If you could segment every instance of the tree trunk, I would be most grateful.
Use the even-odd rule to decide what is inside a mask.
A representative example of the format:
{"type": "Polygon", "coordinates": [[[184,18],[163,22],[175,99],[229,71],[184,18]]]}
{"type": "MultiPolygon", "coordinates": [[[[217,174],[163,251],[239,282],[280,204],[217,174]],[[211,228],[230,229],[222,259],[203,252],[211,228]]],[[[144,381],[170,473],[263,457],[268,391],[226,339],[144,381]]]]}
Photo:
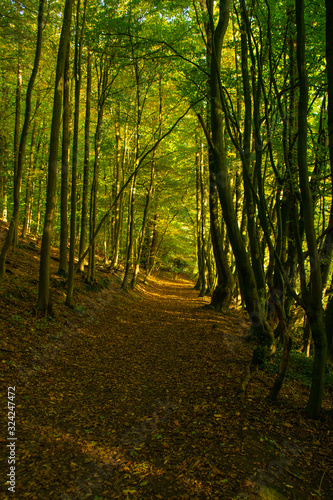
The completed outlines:
{"type": "Polygon", "coordinates": [[[70,124],[71,119],[70,98],[70,44],[68,43],[64,73],[63,107],[63,123],[62,146],[61,186],[60,215],[61,222],[60,227],[60,235],[59,268],[58,273],[63,276],[67,275],[68,269],[68,254],[67,250],[68,242],[68,190],[69,189],[68,182],[69,169],[70,151],[70,141],[71,137],[70,124]]]}
{"type": "MultiPolygon", "coordinates": [[[[256,280],[259,298],[264,305],[266,285],[262,259],[259,245],[260,239],[258,233],[254,197],[250,183],[250,178],[252,181],[252,175],[250,171],[251,165],[251,131],[252,109],[250,82],[248,71],[248,48],[247,33],[247,27],[248,21],[247,12],[244,0],[241,3],[242,20],[241,27],[241,52],[242,56],[241,61],[243,84],[245,113],[244,118],[244,127],[242,151],[241,157],[243,168],[244,190],[245,203],[247,214],[247,225],[250,247],[252,266],[256,280]]],[[[256,147],[256,164],[261,157],[261,149],[257,147],[257,141],[255,141],[256,147]]],[[[254,116],[258,114],[257,104],[254,108],[253,114],[255,123],[258,121],[258,116],[254,116]]],[[[253,81],[252,90],[254,96],[256,89],[253,81]]],[[[254,61],[252,61],[252,71],[254,74],[254,61]]],[[[256,136],[259,130],[255,130],[256,136]]]]}
{"type": "MultiPolygon", "coordinates": [[[[5,264],[7,253],[12,242],[15,246],[17,237],[19,216],[21,185],[26,143],[30,123],[31,109],[31,100],[34,83],[37,75],[39,63],[41,57],[42,39],[44,0],[40,0],[39,5],[37,38],[35,56],[33,69],[29,81],[26,96],[26,101],[25,116],[19,146],[17,149],[19,121],[18,111],[16,109],[15,131],[14,164],[14,206],[13,213],[7,236],[0,254],[0,281],[4,279],[5,275],[5,264]]],[[[20,100],[21,71],[19,63],[18,74],[17,99],[17,107],[20,100]]]]}
{"type": "MultiPolygon", "coordinates": [[[[103,118],[103,106],[99,108],[95,136],[95,151],[94,170],[92,187],[91,196],[91,204],[90,211],[91,215],[90,230],[90,239],[92,238],[95,231],[96,226],[97,222],[97,203],[99,187],[99,174],[100,158],[101,136],[101,130],[103,118]]],[[[89,254],[88,281],[93,283],[95,280],[95,263],[96,243],[94,239],[89,254]]]]}
{"type": "MultiPolygon", "coordinates": [[[[228,22],[229,12],[229,0],[219,2],[220,11],[219,20],[214,33],[214,52],[212,58],[210,82],[211,88],[211,121],[213,149],[214,166],[219,196],[230,242],[235,257],[240,284],[246,307],[252,323],[252,327],[257,339],[258,345],[253,355],[253,364],[257,365],[265,362],[266,357],[271,355],[274,350],[274,335],[266,320],[259,298],[255,276],[238,225],[231,192],[230,179],[227,168],[225,147],[223,137],[223,122],[222,99],[220,84],[220,70],[222,46],[228,22]]],[[[209,18],[213,19],[213,14],[211,10],[209,18]]]]}
{"type": "MultiPolygon", "coordinates": [[[[3,189],[2,194],[3,192],[2,199],[2,205],[0,214],[0,218],[5,222],[7,222],[7,188],[8,168],[8,164],[7,160],[8,156],[8,145],[7,138],[5,135],[4,139],[3,154],[2,173],[1,171],[2,179],[2,183],[3,189]]],[[[1,280],[1,276],[0,277],[0,282],[1,280]]],[[[1,270],[0,273],[1,274],[1,270]]]]}
{"type": "MultiPolygon", "coordinates": [[[[202,167],[200,151],[198,149],[195,156],[196,170],[196,204],[197,208],[196,212],[197,218],[197,249],[198,271],[199,273],[198,282],[195,288],[199,290],[199,296],[202,297],[205,295],[206,287],[206,267],[205,254],[204,229],[204,224],[203,220],[204,216],[203,211],[203,199],[202,201],[203,192],[202,167]]],[[[199,146],[197,143],[197,149],[199,146]]]]}
{"type": "MultiPolygon", "coordinates": [[[[84,159],[83,187],[82,196],[81,230],[80,239],[79,256],[81,257],[85,251],[87,234],[88,203],[89,185],[89,159],[90,145],[89,141],[90,137],[90,125],[91,103],[91,55],[88,49],[87,64],[87,75],[86,98],[85,130],[84,159]]],[[[80,270],[84,272],[84,260],[81,261],[80,270]]]]}
{"type": "MultiPolygon", "coordinates": [[[[129,222],[128,237],[125,270],[123,281],[121,287],[123,290],[127,290],[127,283],[133,254],[134,234],[134,216],[135,198],[137,174],[135,173],[132,180],[129,203],[129,222]]],[[[136,89],[136,110],[137,114],[136,123],[135,152],[135,161],[137,161],[139,157],[140,139],[140,128],[143,109],[141,103],[140,80],[140,74],[139,70],[138,59],[134,52],[134,47],[131,35],[130,36],[131,46],[134,69],[136,89]]]]}
{"type": "Polygon", "coordinates": [[[153,223],[153,231],[151,245],[150,245],[148,269],[148,276],[152,273],[155,266],[158,244],[159,233],[158,228],[158,224],[159,214],[156,212],[154,216],[153,223]]]}
{"type": "Polygon", "coordinates": [[[2,78],[2,94],[1,98],[0,119],[0,219],[7,223],[7,178],[8,174],[7,170],[8,164],[8,151],[7,126],[4,118],[8,113],[8,87],[6,84],[7,77],[5,71],[3,71],[2,78]]]}
{"type": "Polygon", "coordinates": [[[30,215],[32,206],[33,184],[34,165],[35,157],[35,141],[37,124],[35,119],[34,123],[31,140],[30,157],[26,190],[25,204],[24,217],[22,231],[22,237],[25,238],[30,227],[30,215]]]}
{"type": "Polygon", "coordinates": [[[154,184],[155,166],[155,150],[154,150],[152,162],[150,183],[147,195],[146,200],[143,217],[141,230],[138,247],[137,256],[134,268],[133,276],[131,282],[131,288],[133,289],[135,286],[137,278],[139,272],[139,268],[141,261],[144,239],[146,227],[150,202],[152,196],[154,184]]]}
{"type": "Polygon", "coordinates": [[[128,214],[129,215],[128,220],[128,228],[127,245],[126,258],[125,271],[122,283],[121,288],[126,291],[127,289],[128,279],[130,271],[134,240],[134,210],[135,202],[136,180],[136,175],[134,175],[131,186],[129,199],[128,214]]]}
{"type": "Polygon", "coordinates": [[[304,225],[310,260],[310,290],[303,298],[306,303],[306,312],[311,329],[315,347],[315,351],[310,395],[306,410],[309,417],[318,418],[324,393],[324,387],[327,349],[322,302],[322,284],[320,264],[314,225],[313,201],[309,183],[307,160],[307,119],[308,97],[308,81],[305,54],[305,33],[304,10],[304,0],[296,0],[297,51],[297,63],[299,78],[298,129],[298,167],[304,225]]]}
{"type": "MultiPolygon", "coordinates": [[[[326,0],[326,49],[328,96],[328,125],[329,147],[330,169],[331,175],[332,197],[332,201],[330,217],[330,223],[333,219],[333,33],[332,29],[333,9],[333,4],[331,0],[326,0]]],[[[328,359],[332,365],[333,361],[333,327],[333,296],[331,296],[326,307],[325,316],[326,335],[328,347],[328,359]]],[[[326,236],[327,244],[330,245],[329,251],[333,243],[333,230],[326,236]]],[[[323,283],[327,280],[326,270],[324,266],[323,273],[323,283]]]]}
{"type": "Polygon", "coordinates": [[[37,307],[39,310],[45,313],[51,309],[49,297],[50,254],[50,250],[53,226],[56,190],[57,170],[57,163],[62,104],[64,70],[68,43],[70,38],[70,32],[72,12],[73,0],[66,0],[64,10],[63,22],[58,51],[53,109],[48,166],[48,175],[45,216],[41,250],[39,280],[39,287],[37,307]]]}
{"type": "Polygon", "coordinates": [[[91,195],[90,214],[91,212],[90,223],[90,244],[88,274],[87,278],[89,282],[95,282],[95,263],[96,241],[93,237],[97,223],[97,204],[99,188],[99,178],[100,158],[101,144],[102,128],[104,108],[108,94],[107,90],[110,89],[110,85],[108,81],[109,75],[110,61],[102,58],[100,65],[100,71],[98,85],[98,114],[94,142],[95,155],[94,164],[94,171],[91,195]]]}
{"type": "Polygon", "coordinates": [[[66,305],[71,306],[73,296],[75,271],[74,266],[76,237],[76,215],[77,193],[77,167],[78,145],[79,123],[80,100],[81,82],[81,73],[82,51],[83,38],[85,26],[85,21],[87,0],[85,0],[81,32],[79,36],[80,18],[80,0],[78,0],[77,3],[76,19],[75,42],[74,72],[75,82],[74,124],[73,131],[73,147],[72,170],[71,203],[70,236],[69,267],[68,286],[66,301],[66,305]]]}
{"type": "Polygon", "coordinates": [[[232,297],[232,293],[234,285],[234,280],[229,265],[226,253],[224,252],[221,232],[219,224],[218,207],[218,195],[215,177],[213,162],[211,158],[210,165],[210,192],[209,196],[210,218],[210,229],[214,255],[216,264],[218,279],[218,283],[213,293],[211,303],[210,305],[218,312],[225,312],[229,307],[232,297]]]}
{"type": "MultiPolygon", "coordinates": [[[[121,180],[122,176],[121,161],[121,146],[120,123],[120,108],[121,107],[117,106],[116,113],[115,131],[116,139],[116,156],[115,175],[114,196],[117,197],[120,190],[121,180]]],[[[115,206],[114,215],[113,248],[113,252],[111,264],[112,269],[118,267],[119,253],[120,236],[121,222],[121,210],[122,198],[119,198],[115,206]]]]}

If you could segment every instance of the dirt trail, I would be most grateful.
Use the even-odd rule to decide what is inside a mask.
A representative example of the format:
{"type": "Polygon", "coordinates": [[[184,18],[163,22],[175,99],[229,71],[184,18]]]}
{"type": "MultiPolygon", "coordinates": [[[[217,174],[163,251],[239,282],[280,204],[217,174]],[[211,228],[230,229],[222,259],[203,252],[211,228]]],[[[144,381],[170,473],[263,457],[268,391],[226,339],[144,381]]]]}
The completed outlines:
{"type": "Polygon", "coordinates": [[[77,321],[68,324],[57,340],[56,355],[19,384],[20,402],[17,424],[20,436],[20,459],[17,474],[17,493],[7,498],[56,499],[88,499],[215,499],[260,498],[259,494],[246,487],[251,484],[259,485],[258,471],[267,469],[274,460],[282,470],[275,476],[261,480],[261,489],[274,496],[265,498],[314,498],[305,493],[306,484],[291,474],[286,478],[288,467],[294,469],[304,451],[295,440],[295,429],[303,424],[303,417],[292,408],[286,410],[290,418],[288,427],[272,425],[273,419],[283,420],[281,409],[264,401],[262,395],[263,377],[251,386],[245,403],[240,400],[237,390],[242,371],[251,354],[251,348],[242,341],[248,325],[237,314],[219,315],[202,307],[205,301],[199,298],[189,282],[153,279],[134,293],[125,294],[114,286],[97,294],[78,308],[77,321]],[[285,486],[287,481],[292,493],[285,486]]]}

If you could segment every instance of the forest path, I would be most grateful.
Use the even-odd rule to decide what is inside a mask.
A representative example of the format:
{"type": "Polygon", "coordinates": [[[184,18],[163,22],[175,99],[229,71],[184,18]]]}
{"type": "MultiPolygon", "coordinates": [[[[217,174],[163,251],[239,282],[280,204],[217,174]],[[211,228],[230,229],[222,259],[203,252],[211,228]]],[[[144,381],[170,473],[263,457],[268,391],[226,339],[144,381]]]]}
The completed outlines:
{"type": "Polygon", "coordinates": [[[302,426],[302,416],[292,411],[293,423],[285,425],[277,407],[266,402],[262,396],[264,376],[259,376],[259,383],[252,383],[245,404],[239,397],[237,389],[245,365],[251,357],[251,348],[241,340],[248,326],[235,311],[223,316],[203,307],[208,299],[199,299],[192,283],[153,278],[149,283],[128,294],[121,291],[114,285],[86,299],[77,310],[79,314],[77,323],[69,323],[58,339],[55,354],[36,367],[27,384],[19,387],[18,427],[20,435],[20,458],[17,475],[17,495],[3,498],[59,499],[64,500],[85,498],[94,500],[121,499],[216,499],[261,498],[249,485],[259,485],[258,471],[273,464],[282,470],[282,477],[267,477],[261,481],[261,490],[267,493],[266,498],[314,498],[303,491],[305,483],[295,476],[303,473],[294,468],[296,475],[288,477],[288,487],[294,488],[291,497],[286,492],[286,462],[294,467],[301,452],[293,438],[296,427],[302,426]]]}

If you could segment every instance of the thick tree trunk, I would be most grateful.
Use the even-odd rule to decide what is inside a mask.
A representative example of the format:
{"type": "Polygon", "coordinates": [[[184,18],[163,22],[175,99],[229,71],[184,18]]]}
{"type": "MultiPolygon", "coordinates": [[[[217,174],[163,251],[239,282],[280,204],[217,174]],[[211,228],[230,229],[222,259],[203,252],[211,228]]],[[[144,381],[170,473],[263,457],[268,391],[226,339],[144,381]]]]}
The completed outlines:
{"type": "Polygon", "coordinates": [[[44,227],[41,248],[39,279],[39,287],[37,307],[39,310],[45,313],[50,310],[49,289],[50,259],[50,250],[53,227],[56,191],[57,169],[57,163],[62,105],[63,84],[64,72],[67,48],[70,37],[70,31],[72,12],[73,0],[66,0],[64,10],[63,22],[58,52],[54,98],[53,107],[48,167],[48,176],[46,204],[44,227]]]}
{"type": "Polygon", "coordinates": [[[215,177],[213,162],[210,160],[210,192],[209,197],[210,219],[210,225],[211,237],[216,265],[218,278],[218,283],[213,293],[211,303],[210,305],[218,312],[225,312],[229,307],[232,297],[232,293],[234,285],[234,280],[229,265],[226,253],[224,252],[221,232],[219,224],[218,207],[218,196],[215,177]]]}

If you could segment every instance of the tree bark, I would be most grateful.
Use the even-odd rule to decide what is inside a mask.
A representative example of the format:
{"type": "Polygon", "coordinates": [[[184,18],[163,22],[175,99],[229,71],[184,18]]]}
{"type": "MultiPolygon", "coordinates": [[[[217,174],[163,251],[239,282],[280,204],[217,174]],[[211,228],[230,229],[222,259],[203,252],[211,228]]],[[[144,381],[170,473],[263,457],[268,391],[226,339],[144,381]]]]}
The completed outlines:
{"type": "Polygon", "coordinates": [[[68,183],[69,170],[70,152],[70,141],[71,137],[70,124],[71,119],[70,98],[70,44],[68,43],[64,73],[63,107],[63,123],[62,146],[61,184],[60,209],[60,229],[59,268],[58,273],[63,276],[67,275],[68,269],[68,253],[67,249],[68,243],[68,191],[69,188],[68,183]]]}
{"type": "Polygon", "coordinates": [[[50,276],[50,251],[53,227],[55,205],[57,170],[57,163],[62,104],[64,70],[68,43],[70,38],[70,32],[72,12],[73,0],[66,0],[64,10],[63,21],[58,51],[53,109],[48,166],[48,175],[45,216],[41,250],[39,278],[39,286],[37,308],[45,314],[51,310],[50,303],[49,278],[50,276]]]}
{"type": "MultiPolygon", "coordinates": [[[[42,43],[43,15],[44,9],[44,0],[40,0],[39,4],[37,37],[34,64],[32,72],[29,81],[26,96],[26,100],[25,117],[18,149],[16,144],[18,141],[19,118],[16,112],[15,129],[14,166],[14,207],[10,225],[0,256],[0,281],[4,279],[5,275],[5,264],[7,253],[12,242],[15,249],[18,228],[20,201],[22,175],[24,162],[26,142],[30,123],[31,111],[31,100],[34,83],[37,75],[41,55],[42,43]]],[[[21,73],[20,65],[19,63],[18,72],[17,101],[17,106],[20,99],[21,73]]]]}
{"type": "MultiPolygon", "coordinates": [[[[274,350],[274,335],[266,320],[265,314],[259,298],[255,276],[239,229],[231,193],[230,178],[227,168],[225,147],[223,139],[223,123],[222,98],[220,84],[220,71],[222,46],[228,23],[229,13],[229,0],[219,2],[219,20],[214,32],[214,50],[212,58],[210,82],[211,88],[211,120],[214,166],[219,196],[230,242],[235,257],[240,284],[248,313],[251,319],[252,327],[257,339],[258,344],[253,356],[253,364],[257,365],[265,362],[266,357],[271,355],[274,350]]],[[[211,23],[213,23],[213,11],[210,12],[211,23]]]]}
{"type": "MultiPolygon", "coordinates": [[[[115,175],[114,192],[114,196],[117,197],[120,190],[121,180],[122,176],[121,159],[121,145],[120,122],[120,108],[121,107],[117,106],[116,113],[115,131],[116,139],[116,156],[115,175]]],[[[120,238],[121,220],[121,210],[122,198],[120,198],[115,205],[114,216],[113,246],[113,252],[111,264],[112,269],[118,267],[119,253],[120,238]]]]}
{"type": "Polygon", "coordinates": [[[24,217],[22,231],[22,237],[25,238],[30,227],[30,215],[32,206],[33,184],[34,165],[35,159],[35,144],[36,132],[37,124],[35,119],[32,132],[30,152],[30,158],[29,165],[27,182],[26,191],[25,204],[24,217]]]}
{"type": "Polygon", "coordinates": [[[66,300],[66,305],[71,306],[73,297],[75,270],[74,266],[76,239],[76,215],[77,193],[77,167],[78,145],[79,123],[80,99],[81,84],[82,76],[81,71],[83,38],[85,26],[87,0],[85,0],[84,7],[83,17],[80,36],[79,34],[80,22],[80,0],[78,0],[77,3],[76,20],[75,43],[74,69],[75,85],[74,121],[73,134],[73,145],[72,168],[71,204],[70,235],[69,268],[68,285],[66,300]]]}
{"type": "MultiPolygon", "coordinates": [[[[79,256],[81,257],[85,251],[87,234],[88,205],[89,183],[89,173],[90,135],[90,126],[91,104],[91,54],[88,48],[87,65],[87,74],[86,97],[85,129],[84,158],[83,188],[82,195],[82,203],[81,226],[79,256]]],[[[82,260],[80,267],[80,271],[84,271],[84,260],[82,260]]]]}
{"type": "Polygon", "coordinates": [[[311,389],[306,411],[308,416],[312,418],[318,418],[324,393],[324,388],[327,348],[322,301],[322,283],[320,263],[314,226],[313,200],[309,182],[307,159],[307,119],[308,97],[308,82],[305,53],[305,32],[304,9],[304,0],[295,0],[296,6],[297,48],[297,63],[299,78],[298,127],[298,167],[304,225],[310,260],[310,291],[302,298],[306,303],[306,311],[312,332],[315,348],[311,389]]]}

